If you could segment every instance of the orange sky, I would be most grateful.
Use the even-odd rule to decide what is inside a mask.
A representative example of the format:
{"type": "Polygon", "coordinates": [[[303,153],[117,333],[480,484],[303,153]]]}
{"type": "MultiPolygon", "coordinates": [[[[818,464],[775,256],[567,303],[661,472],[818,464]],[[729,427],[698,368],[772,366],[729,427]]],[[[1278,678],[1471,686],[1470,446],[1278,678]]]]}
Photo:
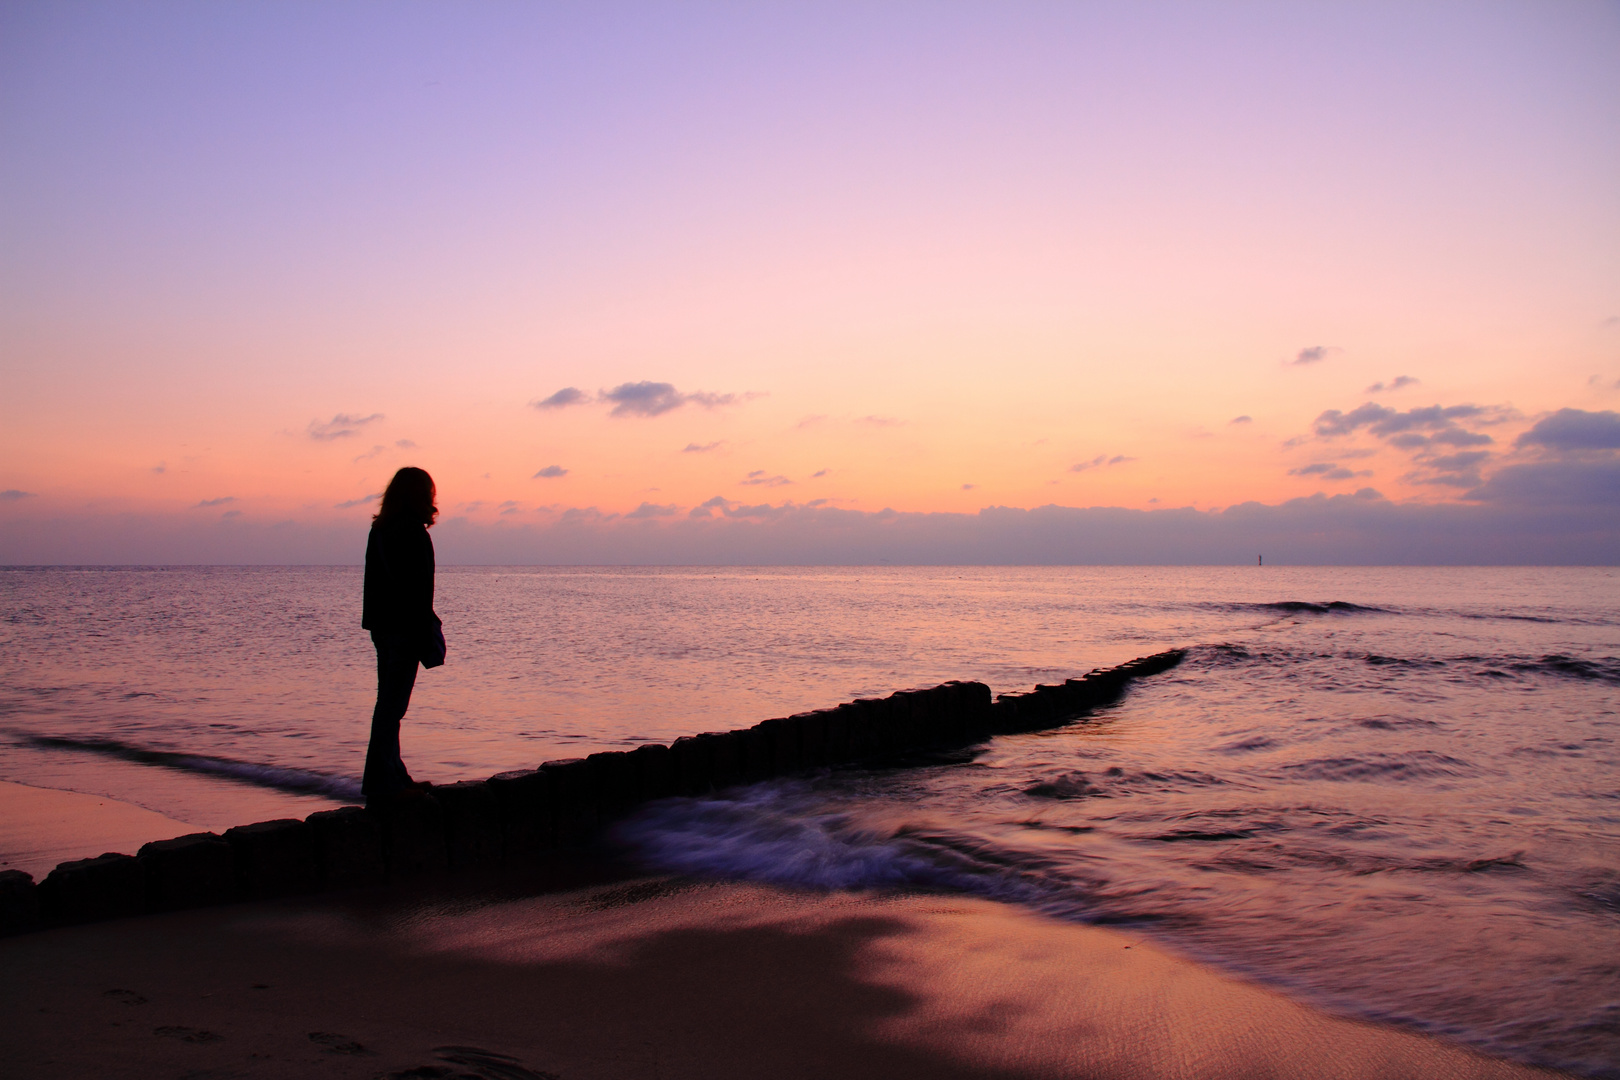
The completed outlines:
{"type": "Polygon", "coordinates": [[[413,462],[435,473],[448,516],[543,523],[571,508],[674,518],[708,501],[971,512],[987,506],[1218,507],[1372,488],[1390,500],[1450,501],[1544,450],[1513,440],[1555,409],[1620,409],[1620,17],[1612,7],[1318,6],[913,7],[636,9],[633,17],[407,6],[381,25],[370,8],[162,7],[148,14],[25,3],[0,14],[1,267],[0,562],[6,521],[114,521],[125,511],[189,521],[358,522],[393,468],[413,462]],[[1475,441],[1414,449],[1364,426],[1337,438],[1317,432],[1318,417],[1371,402],[1390,408],[1480,406],[1451,429],[1475,441]],[[655,416],[614,410],[613,388],[646,382],[671,386],[655,416]],[[568,386],[589,400],[550,410],[533,404],[568,386]]]}

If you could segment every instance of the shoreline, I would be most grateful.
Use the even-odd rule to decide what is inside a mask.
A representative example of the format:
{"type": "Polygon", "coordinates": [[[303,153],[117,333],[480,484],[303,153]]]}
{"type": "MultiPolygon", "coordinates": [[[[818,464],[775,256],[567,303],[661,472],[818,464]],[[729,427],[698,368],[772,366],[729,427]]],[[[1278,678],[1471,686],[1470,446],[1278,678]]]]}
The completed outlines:
{"type": "Polygon", "coordinates": [[[196,831],[198,826],[129,802],[106,796],[0,780],[0,872],[17,869],[39,880],[60,863],[113,851],[133,851],[146,843],[196,831]]]}
{"type": "Polygon", "coordinates": [[[1561,1075],[1480,1055],[1407,1030],[1336,1018],[1113,929],[1065,923],[993,901],[935,894],[804,893],[757,885],[629,875],[605,861],[561,860],[550,875],[515,888],[447,882],[153,915],[0,939],[0,1003],[22,1023],[7,1037],[10,1067],[47,1080],[116,1071],[132,1080],[180,1075],[343,1078],[460,1075],[517,1078],[956,1077],[1227,1078],[1273,1076],[1490,1080],[1561,1075]]]}
{"type": "MultiPolygon", "coordinates": [[[[112,852],[60,862],[40,881],[23,869],[0,870],[0,934],[130,914],[219,904],[451,872],[463,876],[503,867],[520,871],[552,851],[581,847],[636,806],[677,795],[695,796],[817,768],[867,764],[903,766],[962,752],[995,736],[1055,728],[1123,697],[1131,683],[1180,665],[1187,650],[1174,648],[1023,693],[993,695],[987,684],[957,680],[759,722],[747,728],[713,732],[555,761],[482,779],[408,788],[378,804],[316,811],[305,819],[278,818],[227,828],[222,835],[202,830],[140,844],[135,855],[112,852]]],[[[126,805],[122,824],[134,828],[126,805]]],[[[37,810],[43,796],[28,799],[37,810]]]]}

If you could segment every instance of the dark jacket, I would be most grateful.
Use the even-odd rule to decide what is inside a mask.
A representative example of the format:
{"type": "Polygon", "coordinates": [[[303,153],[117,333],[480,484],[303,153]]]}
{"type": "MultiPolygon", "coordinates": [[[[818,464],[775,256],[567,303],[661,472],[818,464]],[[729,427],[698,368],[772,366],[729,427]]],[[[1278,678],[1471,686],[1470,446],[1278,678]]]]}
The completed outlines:
{"type": "Polygon", "coordinates": [[[373,523],[368,539],[364,579],[362,627],[377,636],[415,639],[434,624],[433,606],[435,558],[433,546],[426,527],[418,522],[383,522],[373,523]]]}

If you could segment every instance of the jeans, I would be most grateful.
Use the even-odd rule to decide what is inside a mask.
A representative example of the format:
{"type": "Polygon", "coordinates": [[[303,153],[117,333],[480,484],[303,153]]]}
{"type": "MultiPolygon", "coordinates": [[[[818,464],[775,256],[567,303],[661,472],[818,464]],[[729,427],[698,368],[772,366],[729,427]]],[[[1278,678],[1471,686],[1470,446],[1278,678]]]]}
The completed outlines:
{"type": "Polygon", "coordinates": [[[378,657],[378,689],[364,771],[362,791],[367,797],[386,797],[394,794],[413,782],[400,756],[399,732],[401,720],[407,710],[417,673],[418,659],[415,651],[399,640],[372,634],[378,657]]]}

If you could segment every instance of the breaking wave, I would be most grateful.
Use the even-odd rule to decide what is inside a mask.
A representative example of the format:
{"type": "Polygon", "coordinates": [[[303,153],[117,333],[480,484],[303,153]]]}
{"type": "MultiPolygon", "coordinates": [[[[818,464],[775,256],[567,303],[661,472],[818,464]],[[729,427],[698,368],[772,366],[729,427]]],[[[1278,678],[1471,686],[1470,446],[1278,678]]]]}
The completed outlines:
{"type": "Polygon", "coordinates": [[[129,762],[218,777],[295,794],[319,795],[343,801],[356,801],[362,798],[359,781],[352,778],[332,775],[303,769],[142,747],[107,738],[79,738],[62,736],[20,735],[19,742],[40,749],[71,750],[98,754],[129,762]]]}

